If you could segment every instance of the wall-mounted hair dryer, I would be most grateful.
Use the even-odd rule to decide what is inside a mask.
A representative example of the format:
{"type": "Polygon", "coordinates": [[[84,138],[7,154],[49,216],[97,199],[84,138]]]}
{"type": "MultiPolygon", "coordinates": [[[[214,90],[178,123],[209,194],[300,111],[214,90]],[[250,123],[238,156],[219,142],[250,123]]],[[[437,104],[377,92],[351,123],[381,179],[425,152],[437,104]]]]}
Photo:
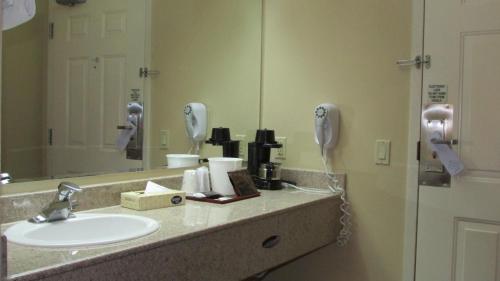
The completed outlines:
{"type": "Polygon", "coordinates": [[[336,146],[338,139],[339,132],[340,126],[340,114],[338,109],[334,104],[321,104],[316,107],[314,112],[315,128],[315,139],[316,143],[320,146],[321,152],[322,156],[327,150],[332,149],[336,146]]]}
{"type": "Polygon", "coordinates": [[[30,20],[35,16],[36,12],[36,4],[35,0],[20,1],[18,0],[2,0],[3,4],[1,12],[3,16],[3,23],[2,27],[4,31],[18,26],[30,20]]]}
{"type": "Polygon", "coordinates": [[[328,187],[333,193],[340,192],[342,203],[340,207],[342,214],[340,220],[342,227],[337,238],[337,244],[340,246],[345,246],[348,242],[352,233],[350,229],[352,224],[351,222],[350,203],[348,202],[345,189],[340,185],[338,180],[334,174],[330,172],[329,164],[332,155],[327,151],[333,149],[334,149],[338,142],[340,126],[340,111],[335,105],[326,103],[317,106],[314,111],[315,129],[315,137],[316,143],[320,146],[322,158],[326,176],[329,182],[328,187]]]}
{"type": "Polygon", "coordinates": [[[207,109],[205,105],[201,103],[188,103],[184,108],[184,112],[186,125],[186,129],[187,135],[189,139],[193,144],[195,148],[195,154],[199,154],[199,147],[201,143],[205,140],[207,131],[207,109]]]}

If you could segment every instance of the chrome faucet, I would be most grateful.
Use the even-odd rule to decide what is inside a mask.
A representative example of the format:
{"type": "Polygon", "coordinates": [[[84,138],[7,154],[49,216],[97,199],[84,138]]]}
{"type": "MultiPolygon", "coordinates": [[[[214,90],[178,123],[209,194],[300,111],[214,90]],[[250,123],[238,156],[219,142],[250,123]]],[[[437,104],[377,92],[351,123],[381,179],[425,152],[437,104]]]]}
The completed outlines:
{"type": "Polygon", "coordinates": [[[74,216],[72,212],[75,206],[76,202],[71,199],[75,192],[81,192],[82,190],[79,186],[73,183],[67,182],[61,182],[58,187],[58,191],[53,201],[49,205],[49,206],[42,210],[41,213],[30,219],[29,218],[29,222],[36,223],[40,223],[51,222],[61,220],[65,220],[74,216]]]}
{"type": "Polygon", "coordinates": [[[0,185],[8,184],[11,183],[12,179],[12,177],[7,173],[0,173],[0,185]]]}

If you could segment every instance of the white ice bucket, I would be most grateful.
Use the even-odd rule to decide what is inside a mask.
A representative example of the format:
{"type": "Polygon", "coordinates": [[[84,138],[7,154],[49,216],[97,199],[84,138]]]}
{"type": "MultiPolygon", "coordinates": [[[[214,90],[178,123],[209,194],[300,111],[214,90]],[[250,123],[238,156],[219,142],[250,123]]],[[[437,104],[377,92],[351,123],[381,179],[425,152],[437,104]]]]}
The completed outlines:
{"type": "Polygon", "coordinates": [[[239,158],[209,158],[210,180],[211,180],[212,190],[223,195],[235,195],[234,190],[227,173],[228,172],[239,170],[242,168],[243,159],[239,158]]]}

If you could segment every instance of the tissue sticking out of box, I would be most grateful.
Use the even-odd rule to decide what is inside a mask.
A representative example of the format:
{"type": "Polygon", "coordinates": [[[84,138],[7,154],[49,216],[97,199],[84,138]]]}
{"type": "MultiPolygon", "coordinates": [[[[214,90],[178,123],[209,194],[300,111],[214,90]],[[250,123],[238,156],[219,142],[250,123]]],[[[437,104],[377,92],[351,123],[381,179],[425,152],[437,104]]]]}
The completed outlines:
{"type": "Polygon", "coordinates": [[[173,191],[170,189],[155,183],[151,181],[148,181],[145,189],[144,194],[148,194],[162,192],[164,192],[173,191]]]}

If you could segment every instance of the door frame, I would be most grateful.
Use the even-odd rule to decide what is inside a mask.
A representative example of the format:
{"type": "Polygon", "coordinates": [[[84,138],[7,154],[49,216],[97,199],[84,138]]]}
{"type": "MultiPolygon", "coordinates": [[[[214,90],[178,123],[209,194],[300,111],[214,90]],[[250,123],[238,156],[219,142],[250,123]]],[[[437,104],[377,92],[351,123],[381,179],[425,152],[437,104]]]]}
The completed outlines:
{"type": "MultiPolygon", "coordinates": [[[[403,250],[403,273],[402,280],[407,281],[415,281],[417,245],[417,240],[419,189],[418,181],[419,163],[417,159],[417,145],[420,138],[421,106],[422,102],[423,76],[423,68],[418,69],[413,66],[410,70],[409,112],[407,163],[405,210],[404,249],[403,250]]],[[[424,48],[425,6],[425,0],[412,0],[412,4],[411,37],[412,41],[411,46],[411,59],[419,54],[423,56],[424,48]]]]}
{"type": "MultiPolygon", "coordinates": [[[[151,161],[152,157],[151,154],[153,150],[151,146],[152,144],[152,140],[151,135],[152,131],[151,120],[152,122],[151,116],[152,112],[151,107],[151,78],[144,78],[143,90],[144,96],[143,95],[144,113],[144,122],[143,145],[143,169],[147,170],[151,169],[151,161]]],[[[146,9],[145,16],[146,21],[145,24],[146,29],[145,32],[145,37],[144,60],[145,64],[143,67],[151,68],[152,58],[152,0],[145,0],[146,9]]]]}
{"type": "MultiPolygon", "coordinates": [[[[2,128],[2,79],[0,79],[0,170],[1,172],[2,164],[1,158],[2,156],[2,140],[1,136],[2,128]]],[[[2,65],[2,61],[3,57],[2,55],[3,51],[3,22],[3,13],[4,12],[0,13],[0,32],[1,30],[0,34],[0,66],[2,65]]],[[[0,11],[3,11],[3,1],[0,1],[0,11]]],[[[0,67],[0,78],[2,74],[2,67],[0,67]]],[[[0,265],[1,263],[1,255],[0,256],[0,265]]],[[[0,281],[2,277],[0,275],[0,281]]],[[[0,248],[0,252],[1,254],[1,249],[0,248]]],[[[0,269],[0,273],[1,275],[1,271],[0,269]]]]}
{"type": "MultiPolygon", "coordinates": [[[[4,260],[4,257],[7,256],[6,253],[7,249],[3,241],[6,241],[6,237],[2,236],[0,239],[0,281],[4,281],[7,275],[7,271],[6,260],[4,260]]],[[[0,47],[0,66],[2,65],[2,56],[3,46],[2,42],[3,30],[3,13],[0,13],[0,32],[0,47]]],[[[1,146],[1,129],[2,103],[2,79],[0,79],[0,172],[1,170],[1,162],[2,164],[1,157],[1,146]]],[[[3,1],[0,1],[0,11],[3,11],[3,1]]],[[[2,73],[2,67],[0,67],[0,77],[2,73]]],[[[0,217],[0,224],[4,223],[0,217]]]]}

